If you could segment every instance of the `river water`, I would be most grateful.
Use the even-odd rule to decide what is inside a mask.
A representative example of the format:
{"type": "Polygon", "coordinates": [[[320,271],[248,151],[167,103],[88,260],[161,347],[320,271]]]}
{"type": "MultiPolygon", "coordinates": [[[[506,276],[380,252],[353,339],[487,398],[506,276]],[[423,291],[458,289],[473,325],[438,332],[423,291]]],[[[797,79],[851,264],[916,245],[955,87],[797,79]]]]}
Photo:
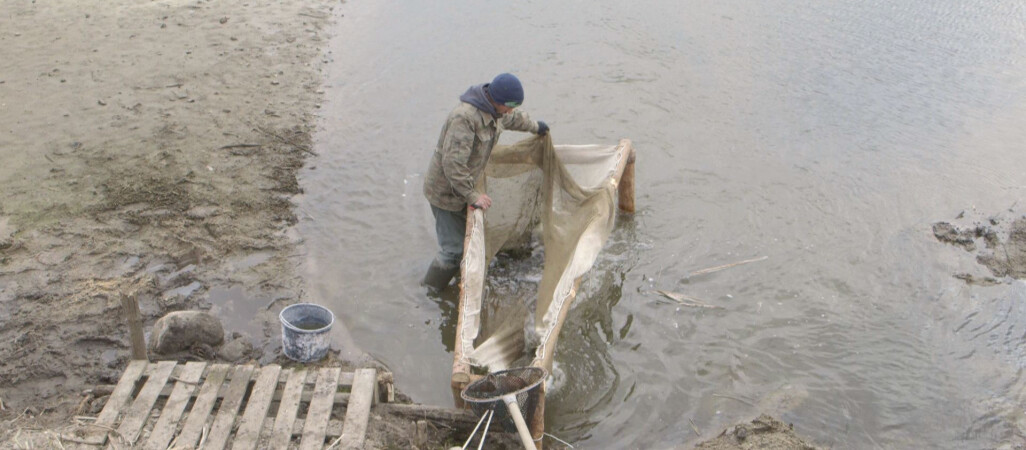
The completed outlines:
{"type": "Polygon", "coordinates": [[[562,332],[557,359],[557,387],[547,406],[548,432],[584,448],[662,448],[695,443],[761,411],[772,412],[821,445],[834,448],[990,448],[1023,441],[1026,430],[1026,347],[1026,283],[1014,280],[994,286],[970,286],[952,276],[956,272],[986,274],[969,253],[935,240],[930,224],[966,213],[997,214],[1022,206],[1026,183],[1026,3],[974,0],[907,2],[871,0],[473,2],[371,1],[345,1],[330,50],[316,151],[302,175],[299,231],[305,242],[304,272],[314,300],[331,306],[346,327],[335,343],[347,353],[366,352],[393,369],[399,387],[417,402],[450,406],[451,308],[417,285],[436,249],[431,213],[421,193],[422,178],[443,121],[465,88],[505,71],[516,73],[526,85],[525,111],[549,123],[556,144],[611,144],[629,137],[637,149],[637,215],[620,219],[562,332]],[[651,290],[679,292],[725,308],[715,310],[680,307],[651,290]],[[762,257],[767,259],[692,277],[697,270],[762,257]]]}

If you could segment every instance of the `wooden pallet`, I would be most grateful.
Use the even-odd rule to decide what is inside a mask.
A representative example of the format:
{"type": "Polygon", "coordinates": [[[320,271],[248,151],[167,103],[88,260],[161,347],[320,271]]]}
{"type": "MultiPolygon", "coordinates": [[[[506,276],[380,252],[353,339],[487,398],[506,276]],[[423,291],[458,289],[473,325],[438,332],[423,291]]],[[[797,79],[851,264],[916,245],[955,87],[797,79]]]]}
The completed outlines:
{"type": "Polygon", "coordinates": [[[371,405],[379,401],[379,392],[391,392],[391,376],[378,377],[375,369],[359,369],[354,372],[343,372],[341,368],[284,369],[276,364],[258,368],[248,365],[209,364],[205,362],[178,363],[173,361],[155,362],[136,360],[129,364],[96,420],[62,436],[63,441],[79,448],[94,449],[99,447],[157,449],[180,448],[225,449],[283,448],[295,447],[291,442],[298,436],[300,449],[321,449],[330,443],[335,448],[363,448],[371,405]],[[343,421],[331,418],[337,407],[345,410],[343,421]]]}

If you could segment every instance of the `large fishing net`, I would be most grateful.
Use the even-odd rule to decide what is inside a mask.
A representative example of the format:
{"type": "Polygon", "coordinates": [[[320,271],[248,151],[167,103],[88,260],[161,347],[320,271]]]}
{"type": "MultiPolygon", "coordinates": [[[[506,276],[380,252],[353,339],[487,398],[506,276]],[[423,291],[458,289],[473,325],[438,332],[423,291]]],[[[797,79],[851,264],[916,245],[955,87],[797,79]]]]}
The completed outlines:
{"type": "Polygon", "coordinates": [[[533,358],[530,364],[551,371],[552,357],[559,331],[576,294],[579,280],[592,266],[613,228],[616,204],[616,186],[631,150],[627,140],[617,145],[553,145],[550,136],[529,138],[509,146],[495,146],[479,186],[494,200],[488,211],[474,210],[469,215],[462,271],[461,304],[456,362],[501,371],[525,355],[533,358]],[[498,289],[489,289],[488,271],[500,250],[534,262],[543,254],[541,279],[526,280],[537,288],[532,294],[510,298],[498,289]],[[533,356],[524,352],[533,348],[533,356]]]}

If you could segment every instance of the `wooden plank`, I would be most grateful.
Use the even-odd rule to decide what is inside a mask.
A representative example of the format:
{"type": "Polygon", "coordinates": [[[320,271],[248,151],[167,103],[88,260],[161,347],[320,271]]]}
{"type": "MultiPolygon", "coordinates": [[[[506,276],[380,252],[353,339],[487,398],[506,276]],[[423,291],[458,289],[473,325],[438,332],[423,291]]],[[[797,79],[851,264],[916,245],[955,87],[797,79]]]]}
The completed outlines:
{"type": "Polygon", "coordinates": [[[305,423],[300,449],[304,450],[323,449],[326,429],[332,408],[334,394],[338,389],[338,382],[342,368],[321,368],[318,372],[318,378],[305,423]]]}
{"type": "Polygon", "coordinates": [[[378,381],[377,379],[379,395],[378,401],[387,403],[391,403],[395,401],[394,377],[392,373],[386,371],[378,374],[378,381]]]}
{"type": "MultiPolygon", "coordinates": [[[[354,372],[344,372],[340,375],[339,386],[351,386],[354,378],[354,372]]],[[[93,390],[96,396],[102,396],[102,392],[111,393],[116,386],[112,384],[101,384],[96,386],[93,390]]],[[[379,375],[379,385],[393,382],[393,375],[389,372],[381,372],[379,375]]],[[[184,371],[184,365],[178,365],[173,369],[170,379],[175,380],[180,379],[184,371]]],[[[278,383],[286,383],[291,372],[283,369],[279,375],[278,383]]],[[[169,385],[164,388],[160,395],[166,397],[171,394],[173,386],[169,385]]],[[[316,379],[312,377],[305,383],[308,384],[311,392],[316,379]]],[[[223,387],[218,394],[218,398],[223,398],[227,388],[223,387]]],[[[309,402],[311,393],[308,392],[302,401],[309,402]]],[[[145,376],[150,375],[152,369],[148,368],[143,372],[145,376]]],[[[277,392],[274,401],[280,400],[280,392],[277,392]]]]}
{"type": "MultiPolygon", "coordinates": [[[[379,404],[373,408],[376,415],[394,416],[414,422],[421,420],[427,420],[437,427],[442,428],[450,428],[460,433],[469,434],[478,423],[479,417],[475,416],[469,409],[456,409],[414,404],[379,404]]],[[[492,426],[497,425],[493,422],[492,426]]]]}
{"type": "MultiPolygon", "coordinates": [[[[339,386],[351,386],[355,376],[354,372],[342,372],[339,379],[339,386]]],[[[173,370],[171,374],[171,379],[175,380],[181,377],[185,369],[185,365],[179,363],[173,370]]],[[[114,389],[115,385],[111,384],[98,384],[93,392],[101,392],[106,389],[108,393],[114,389]]],[[[385,380],[391,382],[393,377],[389,371],[379,371],[379,383],[385,380]]],[[[286,383],[290,374],[284,367],[279,374],[278,383],[286,383]]],[[[155,370],[155,366],[151,364],[144,370],[143,375],[148,376],[155,370]]],[[[311,377],[305,382],[312,386],[316,381],[315,377],[311,377]]]]}
{"type": "Polygon", "coordinates": [[[118,429],[118,433],[126,440],[128,444],[133,445],[141,432],[146,420],[149,416],[151,410],[173,369],[177,365],[177,361],[162,361],[155,364],[155,369],[150,376],[126,414],[124,419],[118,429]]]}
{"type": "Polygon", "coordinates": [[[197,389],[203,372],[208,363],[203,362],[187,362],[184,367],[155,425],[144,448],[148,450],[166,450],[181,417],[192,395],[197,389]]]}
{"type": "Polygon", "coordinates": [[[130,399],[136,384],[148,364],[147,360],[135,360],[129,363],[129,364],[101,412],[94,423],[101,426],[110,426],[114,424],[122,408],[130,399]]]}
{"type": "Polygon", "coordinates": [[[307,371],[289,369],[284,372],[289,372],[289,377],[286,383],[279,406],[275,421],[271,439],[269,443],[269,448],[288,448],[302,393],[307,375],[307,371]]]}
{"type": "MultiPolygon", "coordinates": [[[[348,402],[349,396],[349,392],[336,392],[334,399],[335,405],[344,407],[348,402]]],[[[313,383],[307,383],[306,388],[301,397],[301,402],[309,402],[313,396],[313,383]]],[[[160,394],[160,397],[168,397],[172,394],[174,385],[166,385],[160,394]]],[[[280,389],[272,395],[272,403],[280,401],[283,394],[280,389]]],[[[227,391],[227,386],[223,386],[216,395],[217,399],[223,399],[227,391]]],[[[349,385],[339,382],[340,387],[345,388],[349,385]]],[[[194,399],[198,394],[194,391],[191,395],[194,399]]],[[[279,381],[279,383],[285,383],[287,379],[279,381]]],[[[379,390],[383,387],[379,381],[379,390]]],[[[172,374],[171,380],[177,378],[172,374]]],[[[350,373],[350,379],[353,373],[350,373]]],[[[347,374],[344,372],[343,377],[347,374]]]]}
{"type": "Polygon", "coordinates": [[[254,366],[244,365],[235,367],[227,393],[219,408],[216,416],[202,449],[224,450],[235,420],[248,388],[254,370],[254,366]]]}
{"type": "Polygon", "coordinates": [[[217,394],[227,375],[229,368],[228,364],[215,364],[210,369],[183,427],[181,432],[172,444],[176,447],[187,448],[195,448],[205,427],[209,415],[217,398],[217,394]]]}
{"type": "Polygon", "coordinates": [[[374,402],[377,383],[376,373],[375,369],[368,368],[356,370],[349,403],[346,411],[341,440],[341,449],[362,449],[364,443],[371,406],[374,402]]]}
{"type": "Polygon", "coordinates": [[[246,409],[233,441],[232,449],[255,449],[259,440],[260,433],[274,394],[277,388],[279,373],[282,368],[278,365],[270,365],[261,369],[249,398],[246,409]]]}
{"type": "Polygon", "coordinates": [[[142,375],[148,363],[146,360],[134,360],[129,363],[96,420],[84,435],[80,437],[72,436],[71,440],[87,444],[101,445],[106,442],[109,431],[113,429],[113,425],[119,416],[124,405],[128,403],[135,388],[136,383],[142,375]]]}

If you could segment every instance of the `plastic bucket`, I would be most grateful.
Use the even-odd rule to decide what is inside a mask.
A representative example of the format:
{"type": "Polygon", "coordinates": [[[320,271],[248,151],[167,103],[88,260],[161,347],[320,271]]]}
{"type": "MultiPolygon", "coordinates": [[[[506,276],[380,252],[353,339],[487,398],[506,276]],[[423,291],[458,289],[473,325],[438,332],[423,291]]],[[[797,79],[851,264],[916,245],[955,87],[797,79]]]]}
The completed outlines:
{"type": "Polygon", "coordinates": [[[319,360],[325,356],[330,346],[330,337],[329,332],[335,320],[333,313],[328,309],[322,306],[310,303],[297,303],[284,308],[279,315],[282,326],[282,344],[284,354],[290,359],[304,363],[319,360]]]}

